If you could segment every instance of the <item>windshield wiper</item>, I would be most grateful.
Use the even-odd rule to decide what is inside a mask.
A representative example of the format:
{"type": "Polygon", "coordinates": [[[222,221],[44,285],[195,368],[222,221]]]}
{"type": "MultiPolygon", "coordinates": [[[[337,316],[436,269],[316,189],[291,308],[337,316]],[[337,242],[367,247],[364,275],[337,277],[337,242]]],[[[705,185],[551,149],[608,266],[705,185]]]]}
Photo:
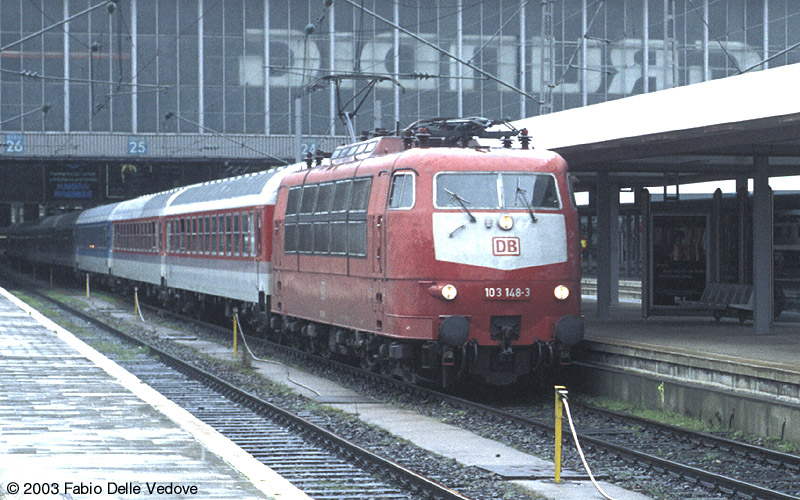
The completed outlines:
{"type": "Polygon", "coordinates": [[[475,217],[467,207],[465,204],[470,203],[457,194],[445,188],[444,190],[455,200],[466,213],[468,215],[471,222],[474,223],[477,221],[475,217]]]}
{"type": "Polygon", "coordinates": [[[529,212],[533,223],[535,223],[538,221],[535,215],[534,211],[532,207],[528,202],[526,196],[528,192],[520,187],[519,179],[517,179],[515,202],[520,198],[520,194],[522,194],[522,199],[523,203],[529,212]]]}

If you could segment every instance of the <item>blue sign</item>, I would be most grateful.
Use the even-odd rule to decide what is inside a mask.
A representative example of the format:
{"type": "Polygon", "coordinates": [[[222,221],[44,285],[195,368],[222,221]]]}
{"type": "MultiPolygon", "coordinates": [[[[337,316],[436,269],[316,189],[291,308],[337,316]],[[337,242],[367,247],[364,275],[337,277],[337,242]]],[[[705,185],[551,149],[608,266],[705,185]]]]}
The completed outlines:
{"type": "Polygon", "coordinates": [[[9,133],[4,135],[3,144],[4,153],[9,154],[23,154],[25,151],[25,139],[23,134],[15,133],[9,133]]]}
{"type": "Polygon", "coordinates": [[[148,150],[148,143],[147,138],[141,137],[129,136],[127,142],[127,154],[132,155],[146,155],[148,150]]]}

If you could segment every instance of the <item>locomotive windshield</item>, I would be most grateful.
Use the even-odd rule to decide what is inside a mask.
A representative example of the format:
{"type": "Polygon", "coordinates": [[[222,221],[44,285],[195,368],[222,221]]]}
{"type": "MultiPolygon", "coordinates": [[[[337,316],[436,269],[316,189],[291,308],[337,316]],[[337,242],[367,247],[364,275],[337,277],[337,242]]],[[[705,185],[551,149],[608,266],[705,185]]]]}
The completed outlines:
{"type": "Polygon", "coordinates": [[[435,184],[435,207],[443,208],[495,209],[499,208],[540,209],[559,209],[560,205],[554,176],[550,174],[515,173],[442,173],[436,176],[435,184]]]}

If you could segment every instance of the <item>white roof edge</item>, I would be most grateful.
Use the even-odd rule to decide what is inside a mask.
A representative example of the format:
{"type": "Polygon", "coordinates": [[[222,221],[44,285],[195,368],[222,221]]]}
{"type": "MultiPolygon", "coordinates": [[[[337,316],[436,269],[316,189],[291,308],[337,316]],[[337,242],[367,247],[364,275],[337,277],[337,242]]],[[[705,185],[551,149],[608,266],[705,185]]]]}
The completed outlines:
{"type": "Polygon", "coordinates": [[[517,129],[527,128],[535,148],[552,149],[682,130],[796,114],[800,114],[800,94],[796,91],[800,77],[800,63],[754,72],[629,97],[578,108],[528,118],[512,122],[517,129]]]}

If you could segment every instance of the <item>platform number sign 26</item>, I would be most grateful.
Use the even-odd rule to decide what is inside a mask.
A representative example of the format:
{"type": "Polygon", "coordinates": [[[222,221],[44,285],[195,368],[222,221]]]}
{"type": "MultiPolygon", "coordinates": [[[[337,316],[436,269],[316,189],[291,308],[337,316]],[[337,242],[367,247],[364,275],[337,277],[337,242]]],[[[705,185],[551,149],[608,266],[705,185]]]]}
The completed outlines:
{"type": "Polygon", "coordinates": [[[130,155],[146,155],[148,150],[148,142],[146,138],[141,137],[129,136],[127,142],[127,153],[130,155]]]}
{"type": "Polygon", "coordinates": [[[15,134],[5,134],[3,140],[3,147],[4,153],[9,154],[21,154],[25,152],[25,142],[23,134],[15,134]]]}

